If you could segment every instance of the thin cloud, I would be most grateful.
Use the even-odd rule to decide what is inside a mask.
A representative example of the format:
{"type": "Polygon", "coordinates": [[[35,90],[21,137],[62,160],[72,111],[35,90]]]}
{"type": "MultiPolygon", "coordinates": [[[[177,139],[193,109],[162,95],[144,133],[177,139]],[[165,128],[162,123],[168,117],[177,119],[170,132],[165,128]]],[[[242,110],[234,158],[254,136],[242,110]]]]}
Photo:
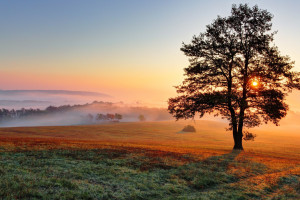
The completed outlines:
{"type": "Polygon", "coordinates": [[[0,90],[0,95],[39,95],[67,95],[82,96],[86,96],[105,97],[111,97],[110,95],[102,93],[96,92],[84,91],[80,91],[62,90],[0,90]]]}

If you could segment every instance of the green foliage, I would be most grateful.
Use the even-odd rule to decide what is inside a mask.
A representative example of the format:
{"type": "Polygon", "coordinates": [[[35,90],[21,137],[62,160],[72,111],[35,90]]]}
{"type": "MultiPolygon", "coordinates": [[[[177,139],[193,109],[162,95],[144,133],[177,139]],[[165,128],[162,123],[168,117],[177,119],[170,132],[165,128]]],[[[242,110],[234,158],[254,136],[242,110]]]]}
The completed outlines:
{"type": "MultiPolygon", "coordinates": [[[[220,156],[216,156],[200,161],[190,160],[190,162],[182,165],[176,161],[176,159],[181,161],[191,157],[184,155],[175,158],[171,154],[166,157],[154,156],[148,156],[140,152],[130,152],[122,150],[115,150],[103,149],[99,150],[59,150],[37,151],[11,152],[0,152],[0,195],[2,199],[122,199],[241,199],[258,198],[262,196],[264,191],[253,193],[248,192],[249,188],[233,185],[246,177],[241,177],[234,173],[230,173],[229,166],[239,168],[249,168],[247,175],[249,177],[265,173],[267,168],[264,165],[247,160],[239,161],[235,160],[236,153],[232,153],[220,156]]],[[[278,184],[297,184],[298,177],[281,178],[278,184]]]]}

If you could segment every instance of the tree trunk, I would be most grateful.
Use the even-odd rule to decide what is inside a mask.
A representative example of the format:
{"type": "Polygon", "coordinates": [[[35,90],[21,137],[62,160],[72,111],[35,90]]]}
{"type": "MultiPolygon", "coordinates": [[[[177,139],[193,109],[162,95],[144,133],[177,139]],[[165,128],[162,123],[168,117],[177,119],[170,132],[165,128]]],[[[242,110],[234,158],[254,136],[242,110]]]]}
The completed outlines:
{"type": "Polygon", "coordinates": [[[239,150],[243,150],[242,141],[242,139],[243,135],[241,131],[235,131],[237,132],[233,133],[234,142],[234,146],[233,149],[239,150]]]}
{"type": "Polygon", "coordinates": [[[239,121],[238,126],[237,132],[236,133],[236,137],[235,135],[234,140],[235,146],[234,144],[234,149],[238,149],[243,150],[242,142],[243,134],[243,129],[244,113],[244,107],[242,107],[240,113],[239,121]]]}
{"type": "Polygon", "coordinates": [[[240,114],[238,126],[238,128],[236,132],[236,137],[235,135],[234,140],[235,146],[234,144],[234,149],[238,149],[243,150],[242,142],[243,136],[243,129],[244,113],[244,109],[245,111],[243,104],[244,106],[245,102],[242,102],[242,104],[240,114]]]}
{"type": "MultiPolygon", "coordinates": [[[[234,143],[234,148],[232,149],[238,149],[243,150],[242,143],[242,135],[240,138],[238,132],[238,127],[236,115],[235,111],[232,106],[232,93],[231,95],[232,87],[232,77],[231,73],[232,69],[232,65],[231,63],[229,72],[228,87],[228,96],[227,94],[228,107],[231,115],[231,119],[233,135],[234,143]]],[[[232,63],[233,61],[233,56],[232,58],[232,63]]]]}
{"type": "Polygon", "coordinates": [[[243,136],[243,126],[245,110],[247,106],[246,97],[247,99],[247,90],[248,74],[248,70],[249,58],[246,54],[245,59],[245,68],[243,80],[243,95],[240,104],[240,111],[238,123],[238,128],[235,135],[234,136],[234,147],[233,149],[243,150],[242,142],[243,136]]]}

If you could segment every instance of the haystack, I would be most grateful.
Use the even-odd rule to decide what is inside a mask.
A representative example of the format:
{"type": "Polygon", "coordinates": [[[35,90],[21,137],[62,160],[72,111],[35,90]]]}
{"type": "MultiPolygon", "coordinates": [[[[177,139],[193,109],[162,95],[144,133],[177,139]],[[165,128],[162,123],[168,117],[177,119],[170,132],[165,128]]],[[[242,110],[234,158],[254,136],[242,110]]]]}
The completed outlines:
{"type": "Polygon", "coordinates": [[[186,125],[182,130],[182,132],[196,132],[196,130],[194,126],[190,125],[186,125]]]}

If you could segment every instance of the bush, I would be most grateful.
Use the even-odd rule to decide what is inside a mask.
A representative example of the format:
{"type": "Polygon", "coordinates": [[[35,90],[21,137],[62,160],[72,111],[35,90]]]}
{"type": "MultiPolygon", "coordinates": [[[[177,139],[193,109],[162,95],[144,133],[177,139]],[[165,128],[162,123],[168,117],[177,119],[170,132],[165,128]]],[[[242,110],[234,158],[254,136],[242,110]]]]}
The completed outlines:
{"type": "Polygon", "coordinates": [[[256,135],[247,131],[244,131],[244,135],[243,139],[246,141],[254,141],[254,140],[256,136],[256,135]]]}
{"type": "Polygon", "coordinates": [[[144,115],[139,115],[138,117],[139,121],[144,122],[142,121],[146,121],[146,119],[144,115]]]}
{"type": "Polygon", "coordinates": [[[195,127],[191,125],[189,125],[185,126],[182,130],[184,132],[196,132],[196,131],[195,127]]]}

